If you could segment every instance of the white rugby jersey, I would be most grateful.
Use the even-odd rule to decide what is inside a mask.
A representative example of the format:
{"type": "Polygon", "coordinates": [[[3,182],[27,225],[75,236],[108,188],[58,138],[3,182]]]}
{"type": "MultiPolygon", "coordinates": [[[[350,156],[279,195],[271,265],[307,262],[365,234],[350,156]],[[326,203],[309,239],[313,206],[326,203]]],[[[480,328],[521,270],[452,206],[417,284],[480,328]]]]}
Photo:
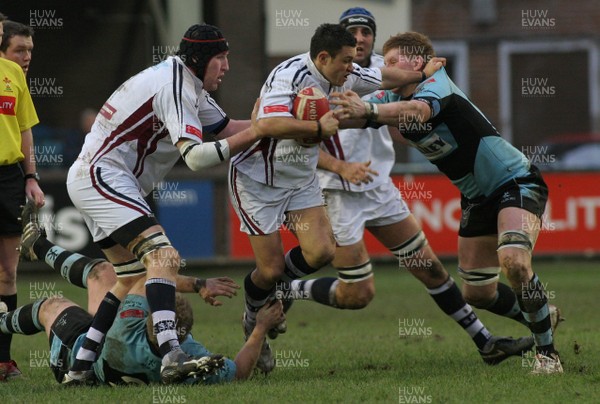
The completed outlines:
{"type": "MultiPolygon", "coordinates": [[[[258,119],[273,117],[294,117],[291,113],[294,99],[299,91],[306,87],[318,87],[325,94],[352,90],[363,96],[371,93],[380,87],[382,79],[380,69],[366,69],[354,64],[354,69],[342,86],[334,86],[322,76],[310,58],[309,52],[291,58],[278,65],[270,74],[261,91],[261,101],[258,119]]],[[[318,146],[305,147],[291,139],[276,139],[267,137],[258,141],[246,150],[236,155],[231,164],[237,169],[258,182],[273,186],[285,188],[298,188],[310,183],[316,174],[316,167],[318,160],[318,146]]]]}
{"type": "MultiPolygon", "coordinates": [[[[378,172],[379,176],[373,176],[373,182],[366,184],[356,185],[344,180],[339,175],[332,172],[320,169],[317,170],[321,188],[326,189],[335,189],[356,192],[360,192],[375,188],[388,181],[391,170],[395,162],[395,153],[392,140],[387,126],[385,125],[377,129],[372,128],[360,129],[348,129],[340,130],[338,134],[322,142],[322,148],[338,159],[350,162],[362,162],[371,161],[370,168],[378,172]]],[[[373,53],[370,59],[369,67],[384,67],[384,60],[381,55],[373,53]]],[[[363,97],[366,101],[378,93],[376,92],[363,97]]]]}
{"type": "Polygon", "coordinates": [[[203,88],[203,84],[183,63],[179,57],[173,56],[160,63],[145,70],[130,78],[117,89],[103,105],[88,135],[78,158],[89,164],[92,181],[102,180],[96,176],[98,167],[116,167],[121,170],[132,173],[137,179],[142,192],[145,196],[161,181],[181,156],[175,144],[182,138],[189,138],[202,144],[202,133],[218,132],[228,123],[228,119],[223,111],[203,88]]]}

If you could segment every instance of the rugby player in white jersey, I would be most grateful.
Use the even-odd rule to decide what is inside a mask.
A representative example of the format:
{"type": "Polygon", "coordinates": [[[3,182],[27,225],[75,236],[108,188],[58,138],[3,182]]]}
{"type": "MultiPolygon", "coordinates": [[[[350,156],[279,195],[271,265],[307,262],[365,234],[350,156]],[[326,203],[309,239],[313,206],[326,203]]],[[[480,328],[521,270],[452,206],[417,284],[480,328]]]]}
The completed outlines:
{"type": "MultiPolygon", "coordinates": [[[[493,337],[463,298],[459,289],[432,250],[420,226],[409,210],[398,189],[391,180],[390,173],[395,161],[392,136],[397,137],[397,130],[383,126],[379,128],[345,129],[323,142],[328,153],[323,152],[319,159],[318,174],[324,193],[327,212],[331,222],[337,246],[332,264],[338,271],[338,278],[328,277],[309,280],[293,280],[290,286],[281,285],[281,289],[291,292],[280,295],[313,300],[322,304],[341,309],[360,309],[366,307],[375,295],[375,286],[371,263],[363,238],[365,228],[397,257],[401,266],[422,282],[440,309],[453,318],[472,338],[485,362],[489,364],[496,364],[512,355],[518,355],[532,348],[534,342],[532,337],[518,339],[493,337]],[[356,167],[363,162],[370,162],[371,172],[367,181],[353,181],[346,178],[347,173],[355,173],[356,167]]],[[[357,43],[357,54],[354,61],[362,67],[380,67],[384,65],[383,57],[373,52],[376,30],[376,24],[373,15],[366,9],[357,7],[346,10],[340,17],[340,24],[355,36],[357,43]]]]}
{"type": "MultiPolygon", "coordinates": [[[[241,230],[248,234],[256,261],[256,268],[245,279],[246,304],[243,322],[246,335],[254,328],[256,311],[265,304],[274,292],[276,282],[280,280],[288,282],[315,272],[334,258],[335,242],[323,202],[316,171],[320,148],[308,145],[302,138],[314,137],[324,139],[336,134],[338,123],[331,110],[317,122],[295,120],[291,112],[295,95],[304,87],[318,87],[324,94],[351,89],[362,95],[367,95],[379,88],[392,88],[401,83],[421,82],[442,66],[443,58],[432,59],[422,75],[410,71],[398,76],[399,69],[374,68],[366,69],[352,63],[356,53],[356,39],[341,26],[336,24],[324,24],[318,27],[311,40],[310,52],[293,57],[282,63],[272,71],[262,88],[259,116],[255,126],[258,133],[267,136],[232,158],[230,174],[230,196],[241,223],[241,230]],[[300,245],[287,252],[283,251],[279,229],[283,222],[295,232],[300,245]],[[286,140],[277,139],[283,135],[297,138],[286,140]]],[[[274,362],[269,344],[266,340],[257,367],[264,372],[272,371],[274,362]]]]}
{"type": "Polygon", "coordinates": [[[194,172],[215,165],[246,148],[260,138],[250,127],[250,121],[231,121],[206,91],[215,91],[228,69],[228,44],[219,29],[209,24],[190,26],[181,41],[178,53],[132,77],[117,89],[101,108],[77,160],[69,170],[67,188],[73,203],[81,213],[93,237],[115,269],[118,279],[101,303],[71,371],[65,377],[65,383],[82,382],[90,375],[97,348],[113,322],[120,303],[133,283],[141,277],[147,277],[145,292],[151,311],[162,360],[161,378],[164,383],[179,383],[196,364],[180,348],[177,338],[174,313],[176,277],[180,266],[180,258],[144,198],[163,179],[181,156],[194,172]],[[217,142],[202,142],[205,133],[217,134],[217,142]]]}

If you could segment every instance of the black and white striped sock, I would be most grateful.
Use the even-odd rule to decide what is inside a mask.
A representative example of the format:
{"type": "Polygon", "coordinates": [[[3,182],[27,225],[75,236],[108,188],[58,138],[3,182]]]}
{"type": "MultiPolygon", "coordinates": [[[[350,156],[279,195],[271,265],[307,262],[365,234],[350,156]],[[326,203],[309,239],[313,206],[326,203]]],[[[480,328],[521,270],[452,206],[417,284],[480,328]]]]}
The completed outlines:
{"type": "Polygon", "coordinates": [[[466,303],[460,291],[450,276],[443,284],[438,287],[427,290],[437,304],[444,312],[455,320],[470,336],[481,351],[492,336],[473,311],[470,305],[466,303]]]}
{"type": "Polygon", "coordinates": [[[83,342],[76,355],[76,359],[69,371],[69,376],[78,379],[78,372],[84,372],[90,370],[96,358],[97,350],[106,334],[112,325],[116,316],[120,302],[120,300],[109,291],[105,296],[99,306],[95,316],[83,342]]]}

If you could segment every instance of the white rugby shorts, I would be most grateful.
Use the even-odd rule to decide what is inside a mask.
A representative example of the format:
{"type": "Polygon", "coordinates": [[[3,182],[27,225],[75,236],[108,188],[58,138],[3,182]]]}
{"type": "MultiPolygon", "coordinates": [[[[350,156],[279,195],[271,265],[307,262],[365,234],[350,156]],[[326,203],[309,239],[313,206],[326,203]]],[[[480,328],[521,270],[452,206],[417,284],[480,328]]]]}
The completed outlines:
{"type": "Polygon", "coordinates": [[[230,165],[229,180],[229,193],[231,202],[240,220],[240,230],[250,235],[265,235],[277,232],[285,220],[285,213],[324,205],[323,195],[316,174],[313,172],[313,181],[299,189],[270,186],[254,180],[230,165]]]}
{"type": "Polygon", "coordinates": [[[132,174],[116,168],[94,166],[93,172],[90,171],[90,165],[78,159],[69,170],[67,180],[67,189],[72,202],[80,212],[95,242],[107,238],[116,230],[142,216],[154,215],[143,197],[135,179],[132,174]]]}
{"type": "Polygon", "coordinates": [[[410,210],[402,198],[399,190],[395,187],[389,177],[388,181],[373,189],[360,192],[355,192],[332,189],[323,190],[325,196],[326,208],[329,216],[336,241],[339,246],[353,245],[363,239],[365,227],[379,227],[399,222],[407,218],[410,214],[410,210]]]}

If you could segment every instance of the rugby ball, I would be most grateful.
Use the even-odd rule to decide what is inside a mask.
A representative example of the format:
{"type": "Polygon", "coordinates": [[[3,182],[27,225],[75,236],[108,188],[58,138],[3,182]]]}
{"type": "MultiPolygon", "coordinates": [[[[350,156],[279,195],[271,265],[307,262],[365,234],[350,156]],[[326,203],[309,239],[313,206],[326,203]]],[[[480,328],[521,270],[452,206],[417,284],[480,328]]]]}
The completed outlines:
{"type": "MultiPolygon", "coordinates": [[[[296,119],[302,120],[317,121],[330,110],[329,106],[329,102],[325,94],[318,87],[308,87],[303,89],[299,92],[294,100],[292,111],[292,113],[296,119]]],[[[297,139],[296,141],[302,145],[308,147],[318,145],[321,140],[317,137],[307,138],[297,139]]]]}

